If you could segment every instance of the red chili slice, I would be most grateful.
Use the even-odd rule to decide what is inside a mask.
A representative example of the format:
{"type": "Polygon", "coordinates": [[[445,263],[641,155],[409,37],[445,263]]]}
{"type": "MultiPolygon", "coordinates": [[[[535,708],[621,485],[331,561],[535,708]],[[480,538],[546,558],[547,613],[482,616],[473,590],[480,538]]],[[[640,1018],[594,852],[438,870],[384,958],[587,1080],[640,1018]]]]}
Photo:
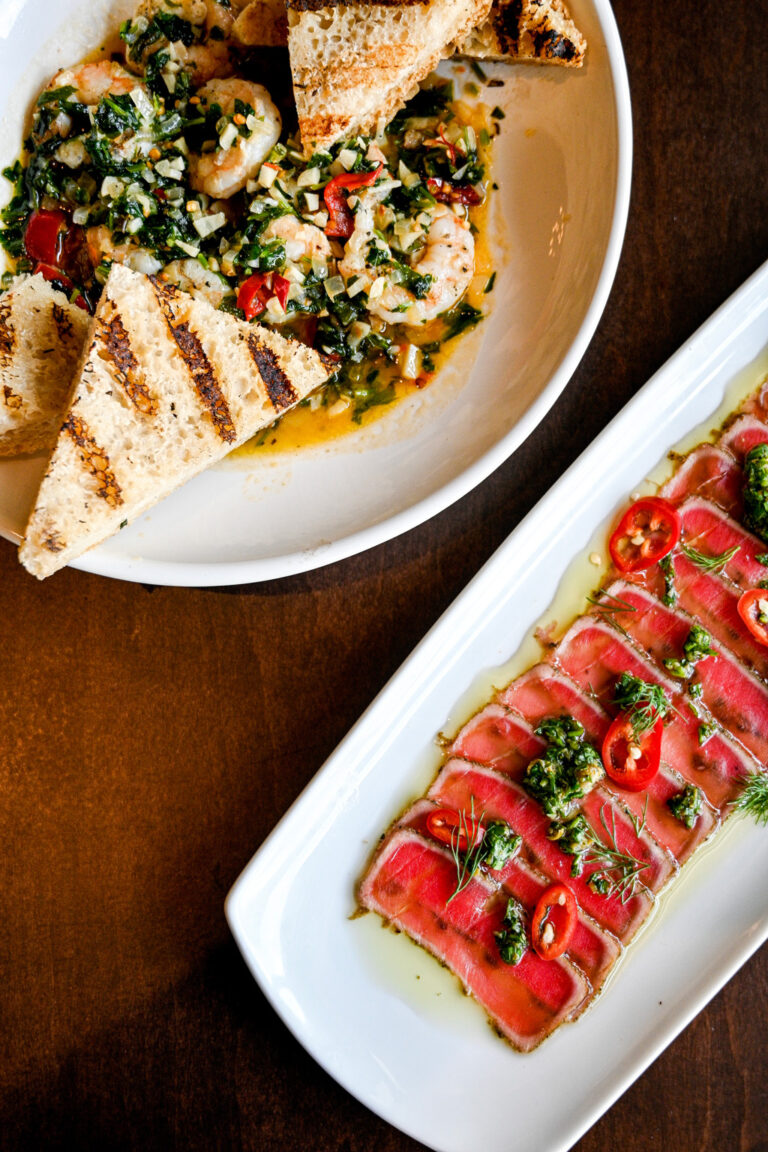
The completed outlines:
{"type": "Polygon", "coordinates": [[[602,748],[602,758],[606,773],[615,782],[628,791],[641,791],[656,775],[660,767],[663,721],[659,718],[652,728],[637,736],[627,715],[621,714],[613,721],[606,734],[602,748]]]}
{"type": "Polygon", "coordinates": [[[737,605],[738,613],[752,635],[759,643],[768,646],[768,613],[761,607],[761,603],[768,605],[768,589],[757,588],[746,591],[740,598],[737,605]]]}
{"type": "Polygon", "coordinates": [[[540,957],[546,960],[556,959],[566,951],[576,926],[578,915],[578,906],[572,891],[565,884],[554,884],[543,893],[536,904],[531,924],[531,944],[540,957]]]}
{"type": "Polygon", "coordinates": [[[436,840],[464,851],[479,844],[485,833],[484,827],[476,820],[465,813],[445,808],[432,810],[428,815],[426,821],[427,830],[436,840]]]}
{"type": "Polygon", "coordinates": [[[427,179],[427,187],[430,193],[439,201],[443,203],[461,203],[467,205],[479,205],[482,201],[482,197],[471,184],[456,184],[444,179],[432,177],[427,179]]]}
{"type": "Polygon", "coordinates": [[[290,281],[276,272],[273,276],[272,289],[273,293],[281,305],[284,310],[286,307],[287,299],[290,288],[290,281]]]}
{"type": "Polygon", "coordinates": [[[629,573],[646,569],[672,551],[680,539],[681,529],[680,517],[673,506],[661,498],[647,497],[637,501],[625,512],[610,539],[609,548],[614,564],[619,571],[629,573]]]}
{"type": "Polygon", "coordinates": [[[27,254],[33,260],[42,264],[55,267],[60,263],[60,248],[62,238],[67,228],[67,217],[63,211],[39,209],[31,214],[25,233],[24,243],[27,254]]]}
{"type": "Polygon", "coordinates": [[[323,198],[329,213],[329,220],[325,227],[325,234],[331,237],[350,238],[354,229],[354,217],[348,205],[344,192],[373,185],[383,171],[384,163],[379,163],[378,167],[371,172],[357,173],[342,173],[330,180],[324,189],[323,198]]]}

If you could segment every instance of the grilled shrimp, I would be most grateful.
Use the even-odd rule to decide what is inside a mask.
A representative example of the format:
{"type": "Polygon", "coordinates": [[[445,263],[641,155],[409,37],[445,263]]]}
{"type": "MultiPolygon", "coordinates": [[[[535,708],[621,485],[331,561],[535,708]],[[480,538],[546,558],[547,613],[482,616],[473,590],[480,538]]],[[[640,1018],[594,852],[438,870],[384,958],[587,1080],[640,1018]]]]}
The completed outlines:
{"type": "MultiPolygon", "coordinates": [[[[430,275],[433,279],[424,297],[419,299],[402,284],[387,282],[379,293],[369,292],[368,311],[387,322],[417,326],[425,324],[452,308],[466,292],[474,273],[474,241],[468,222],[461,219],[446,205],[438,204],[432,213],[432,219],[425,236],[426,243],[416,260],[411,260],[411,268],[420,276],[430,275]]],[[[345,281],[365,274],[374,285],[383,269],[369,267],[366,262],[370,244],[375,238],[373,212],[370,202],[362,198],[356,211],[354,232],[347,243],[343,259],[339,262],[339,271],[345,281]]]]}
{"type": "Polygon", "coordinates": [[[260,239],[267,241],[275,239],[283,241],[286,249],[286,259],[293,262],[298,262],[303,258],[318,258],[328,260],[332,254],[329,240],[319,227],[299,220],[294,215],[285,215],[269,222],[260,239]]]}
{"type": "Polygon", "coordinates": [[[172,284],[195,297],[206,301],[216,309],[230,290],[225,281],[213,271],[206,269],[196,260],[191,258],[173,261],[164,267],[160,277],[162,281],[172,284]]]}
{"type": "Polygon", "coordinates": [[[50,90],[70,86],[75,88],[79,100],[84,104],[95,107],[106,94],[123,95],[138,87],[143,87],[140,81],[118,63],[107,59],[102,59],[62,70],[55,75],[48,86],[50,90]]]}
{"type": "Polygon", "coordinates": [[[248,180],[255,176],[279,137],[282,125],[280,115],[265,88],[258,84],[236,78],[220,80],[212,80],[200,88],[197,94],[203,103],[219,105],[223,116],[233,116],[236,99],[253,108],[254,115],[247,118],[246,127],[250,134],[246,137],[237,133],[227,147],[222,147],[218,141],[214,150],[189,156],[190,184],[197,190],[218,198],[228,198],[243,188],[248,180]]]}
{"type": "Polygon", "coordinates": [[[105,225],[95,225],[86,230],[86,246],[89,258],[95,268],[105,259],[125,265],[134,271],[149,275],[153,275],[160,271],[162,264],[150,250],[133,243],[115,244],[111,230],[105,225]]]}

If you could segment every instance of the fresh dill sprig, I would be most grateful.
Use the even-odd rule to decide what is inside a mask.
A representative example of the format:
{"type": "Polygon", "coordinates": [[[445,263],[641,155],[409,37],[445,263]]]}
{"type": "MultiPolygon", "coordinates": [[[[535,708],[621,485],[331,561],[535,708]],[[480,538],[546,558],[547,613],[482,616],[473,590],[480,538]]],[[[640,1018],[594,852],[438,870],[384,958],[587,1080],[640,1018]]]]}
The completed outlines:
{"type": "Polygon", "coordinates": [[[649,793],[646,791],[644,805],[641,819],[639,821],[635,814],[630,812],[629,815],[635,834],[639,838],[645,829],[647,812],[649,800],[649,793]]]}
{"type": "Polygon", "coordinates": [[[644,680],[624,671],[617,681],[614,690],[614,703],[621,712],[626,713],[636,738],[651,729],[659,719],[664,719],[669,712],[670,704],[662,687],[644,680]]]}
{"type": "Polygon", "coordinates": [[[612,819],[610,829],[605,818],[605,804],[600,808],[600,820],[610,840],[610,845],[596,841],[583,857],[584,864],[596,863],[600,866],[592,872],[587,881],[596,891],[608,896],[617,895],[623,904],[627,903],[636,893],[640,873],[649,867],[649,862],[640,860],[628,853],[623,853],[618,849],[616,833],[615,811],[611,810],[612,819]]]}
{"type": "Polygon", "coordinates": [[[483,833],[482,822],[483,812],[476,821],[474,811],[474,797],[472,797],[469,819],[463,810],[459,812],[459,823],[451,835],[450,849],[456,870],[456,886],[446,903],[450,903],[455,897],[467,887],[479,868],[483,853],[483,833]],[[462,840],[466,841],[467,847],[462,851],[460,847],[462,840]]]}
{"type": "Polygon", "coordinates": [[[768,824],[768,776],[761,773],[756,773],[744,778],[744,788],[734,803],[736,809],[752,817],[759,824],[768,824]]]}
{"type": "Polygon", "coordinates": [[[601,588],[587,596],[587,601],[598,608],[603,612],[613,613],[627,611],[636,611],[636,607],[628,602],[605,589],[601,588]],[[602,597],[608,598],[606,600],[600,599],[602,597]]]}
{"type": "MultiPolygon", "coordinates": [[[[608,896],[618,895],[624,904],[634,896],[640,873],[650,864],[618,849],[615,819],[615,810],[611,810],[612,819],[610,828],[605,817],[605,803],[600,808],[600,820],[610,843],[599,840],[583,813],[579,812],[567,819],[551,822],[546,836],[566,854],[574,857],[570,875],[579,877],[585,866],[594,865],[593,869],[586,879],[586,883],[597,893],[608,896]]],[[[638,837],[644,825],[645,812],[640,827],[633,821],[638,837]]]]}
{"type": "Polygon", "coordinates": [[[709,555],[701,552],[682,542],[681,550],[686,557],[699,568],[706,572],[721,573],[727,564],[736,554],[740,549],[740,545],[735,545],[722,553],[715,555],[709,555]]]}

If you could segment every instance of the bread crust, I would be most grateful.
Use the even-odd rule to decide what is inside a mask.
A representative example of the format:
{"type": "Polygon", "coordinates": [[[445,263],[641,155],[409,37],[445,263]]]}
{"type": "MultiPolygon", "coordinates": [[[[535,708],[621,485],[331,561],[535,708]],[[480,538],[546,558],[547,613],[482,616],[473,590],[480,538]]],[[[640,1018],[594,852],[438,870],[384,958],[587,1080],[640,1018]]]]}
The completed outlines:
{"type": "Polygon", "coordinates": [[[376,134],[415,93],[419,84],[453,49],[490,12],[491,0],[409,0],[405,2],[367,3],[342,0],[336,4],[318,4],[313,0],[291,0],[288,12],[291,63],[302,144],[307,154],[359,133],[376,134]]]}
{"type": "Polygon", "coordinates": [[[153,278],[113,264],[75,378],[63,421],[18,554],[28,571],[42,579],[103,540],[192,477],[227,454],[327,380],[329,372],[316,351],[258,325],[245,323],[153,278]]]}
{"type": "Polygon", "coordinates": [[[458,45],[459,55],[492,60],[555,64],[568,67],[582,67],[588,43],[573,21],[563,0],[495,0],[488,20],[458,45]]]}
{"type": "Polygon", "coordinates": [[[57,434],[73,374],[90,325],[90,316],[39,275],[18,277],[10,290],[0,298],[0,457],[50,450],[57,434]]]}

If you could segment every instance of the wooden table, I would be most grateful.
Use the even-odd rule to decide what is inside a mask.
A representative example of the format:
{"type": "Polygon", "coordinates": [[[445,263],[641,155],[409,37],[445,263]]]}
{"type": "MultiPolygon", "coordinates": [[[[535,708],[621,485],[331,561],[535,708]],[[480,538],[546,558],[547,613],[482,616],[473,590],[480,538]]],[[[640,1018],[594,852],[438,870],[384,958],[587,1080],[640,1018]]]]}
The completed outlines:
{"type": "MultiPolygon", "coordinates": [[[[307,1056],[266,1004],[232,941],[223,916],[224,895],[261,841],[420,637],[565,467],[695,328],[768,256],[765,167],[768,100],[765,36],[768,3],[733,9],[681,0],[674,6],[615,0],[634,100],[635,158],[632,202],[624,252],[607,309],[586,356],[561,399],[526,444],[477,490],[424,526],[368,553],[308,575],[228,591],[153,589],[65,571],[41,586],[22,572],[9,545],[0,548],[4,610],[0,687],[3,877],[0,957],[3,990],[0,1146],[9,1149],[243,1149],[269,1152],[398,1152],[419,1147],[346,1094],[307,1056]]],[[[768,1146],[768,952],[764,948],[578,1145],[579,1151],[767,1152],[768,1146]]]]}

